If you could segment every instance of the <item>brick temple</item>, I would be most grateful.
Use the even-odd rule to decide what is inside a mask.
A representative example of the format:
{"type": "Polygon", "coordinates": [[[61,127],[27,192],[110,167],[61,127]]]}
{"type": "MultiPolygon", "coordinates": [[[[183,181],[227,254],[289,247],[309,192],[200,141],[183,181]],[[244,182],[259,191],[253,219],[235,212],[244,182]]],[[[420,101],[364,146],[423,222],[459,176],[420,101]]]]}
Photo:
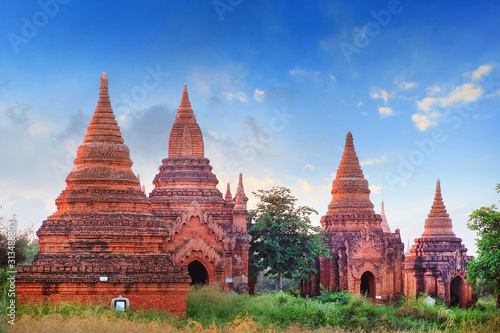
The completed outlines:
{"type": "MultiPolygon", "coordinates": [[[[66,178],[66,187],[56,200],[57,211],[46,219],[38,231],[40,250],[31,265],[18,266],[16,280],[19,303],[68,301],[99,302],[107,304],[120,295],[128,299],[132,308],[155,308],[185,315],[188,287],[194,284],[214,284],[226,291],[249,292],[248,265],[250,236],[247,232],[247,202],[241,173],[234,198],[228,183],[225,196],[217,189],[218,181],[204,152],[203,136],[191,106],[186,85],[183,91],[180,105],[170,134],[167,158],[163,159],[153,183],[154,188],[148,197],[132,169],[130,155],[112,110],[108,90],[108,76],[104,72],[100,79],[99,100],[83,142],[78,148],[73,170],[66,178]]],[[[473,304],[475,297],[469,284],[465,283],[468,256],[465,247],[452,231],[452,224],[443,202],[439,180],[430,214],[426,220],[424,233],[405,254],[399,231],[391,232],[382,201],[381,214],[376,214],[369,196],[370,191],[355,151],[352,135],[349,131],[336,177],[332,184],[332,199],[321,221],[332,258],[320,257],[317,262],[318,273],[302,286],[303,295],[319,295],[321,285],[333,291],[340,290],[364,294],[378,302],[386,302],[421,292],[440,298],[448,304],[464,307],[473,304]]]]}
{"type": "Polygon", "coordinates": [[[232,197],[228,183],[225,197],[217,188],[218,180],[211,170],[210,161],[204,157],[204,144],[202,134],[190,104],[186,85],[184,85],[182,99],[170,135],[168,150],[168,158],[164,159],[153,182],[154,188],[150,195],[152,209],[155,216],[164,220],[169,231],[165,249],[174,253],[173,261],[188,268],[193,283],[203,284],[207,283],[220,285],[225,290],[234,290],[241,293],[248,293],[248,254],[251,237],[247,232],[246,216],[248,199],[245,194],[241,174],[240,175],[235,197],[232,197]]]}
{"type": "Polygon", "coordinates": [[[321,219],[321,225],[327,239],[327,244],[330,249],[331,258],[320,257],[318,261],[318,273],[312,277],[311,282],[303,284],[303,294],[313,296],[320,294],[320,284],[324,287],[333,291],[338,290],[345,290],[356,293],[363,293],[377,301],[387,301],[395,297],[401,296],[403,292],[402,270],[404,262],[403,245],[398,229],[392,234],[384,214],[384,219],[374,211],[374,207],[369,197],[370,192],[368,182],[364,177],[354,147],[352,134],[349,132],[346,137],[345,149],[335,179],[332,184],[332,199],[327,212],[321,219]]]}
{"type": "Polygon", "coordinates": [[[83,142],[78,148],[73,170],[66,178],[67,186],[56,200],[57,211],[46,219],[38,231],[40,249],[31,266],[19,266],[16,281],[19,302],[24,303],[31,300],[52,302],[63,301],[102,302],[108,306],[112,299],[120,295],[129,299],[132,307],[165,309],[178,314],[185,314],[187,295],[191,280],[186,267],[175,261],[165,245],[170,232],[164,222],[154,216],[148,198],[143,192],[138,178],[132,171],[129,149],[125,144],[111,107],[108,91],[108,77],[104,72],[100,79],[99,100],[83,142]]]}
{"type": "Polygon", "coordinates": [[[460,238],[456,237],[452,229],[452,221],[449,217],[442,196],[440,182],[438,178],[436,186],[434,201],[427,219],[425,221],[424,232],[420,238],[415,239],[415,244],[411,248],[405,259],[404,275],[406,295],[424,293],[438,298],[453,306],[470,307],[476,300],[470,285],[465,282],[466,276],[467,261],[472,260],[472,256],[467,256],[467,251],[460,238]]]}
{"type": "Polygon", "coordinates": [[[139,177],[133,174],[129,150],[125,144],[110,103],[107,74],[103,73],[100,79],[99,100],[83,143],[78,147],[73,169],[66,179],[67,187],[56,200],[57,211],[46,220],[38,231],[40,250],[30,266],[19,266],[16,279],[19,303],[64,301],[101,302],[107,304],[120,295],[128,299],[132,307],[155,308],[183,315],[186,311],[186,302],[190,284],[218,284],[225,290],[235,290],[244,294],[248,289],[248,253],[250,238],[246,231],[247,199],[240,174],[235,197],[231,196],[229,184],[224,198],[216,186],[218,182],[204,153],[202,134],[190,105],[187,90],[185,85],[180,107],[170,136],[169,157],[164,160],[154,181],[155,188],[148,199],[141,186],[139,177]]]}
{"type": "Polygon", "coordinates": [[[424,293],[437,298],[452,306],[468,307],[473,305],[476,299],[469,284],[465,282],[467,261],[471,259],[461,239],[456,237],[452,230],[452,222],[447,213],[442,199],[439,179],[437,183],[435,197],[430,213],[425,222],[425,230],[422,236],[415,240],[415,244],[405,255],[398,228],[392,234],[385,213],[383,200],[380,215],[375,213],[374,207],[369,198],[370,192],[368,182],[364,177],[354,147],[352,134],[348,132],[345,147],[336,178],[332,184],[332,200],[328,207],[326,215],[321,218],[321,224],[326,236],[331,258],[319,257],[317,264],[318,274],[311,276],[311,281],[303,284],[303,295],[315,296],[320,294],[320,285],[333,291],[340,290],[364,294],[378,302],[389,302],[402,296],[418,295],[424,293]]]}

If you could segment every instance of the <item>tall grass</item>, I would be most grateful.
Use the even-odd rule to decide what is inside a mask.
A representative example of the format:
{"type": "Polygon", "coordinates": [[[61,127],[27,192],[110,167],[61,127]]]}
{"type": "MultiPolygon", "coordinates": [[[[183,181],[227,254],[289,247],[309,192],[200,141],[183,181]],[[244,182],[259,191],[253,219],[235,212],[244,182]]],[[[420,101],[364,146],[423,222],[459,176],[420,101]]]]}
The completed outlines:
{"type": "MultiPolygon", "coordinates": [[[[16,325],[8,327],[9,332],[144,332],[271,332],[279,331],[294,332],[312,331],[317,332],[392,332],[396,331],[433,332],[500,332],[500,310],[494,308],[494,304],[481,302],[474,310],[468,309],[448,308],[444,305],[428,306],[423,302],[423,298],[410,298],[390,306],[376,305],[366,298],[343,293],[330,294],[316,299],[294,297],[280,292],[253,296],[244,295],[238,296],[229,295],[214,287],[193,288],[188,295],[187,317],[182,318],[160,311],[147,311],[135,309],[119,312],[102,305],[62,303],[56,304],[19,306],[16,315],[16,325]]],[[[2,317],[2,323],[6,325],[6,320],[2,317]]]]}

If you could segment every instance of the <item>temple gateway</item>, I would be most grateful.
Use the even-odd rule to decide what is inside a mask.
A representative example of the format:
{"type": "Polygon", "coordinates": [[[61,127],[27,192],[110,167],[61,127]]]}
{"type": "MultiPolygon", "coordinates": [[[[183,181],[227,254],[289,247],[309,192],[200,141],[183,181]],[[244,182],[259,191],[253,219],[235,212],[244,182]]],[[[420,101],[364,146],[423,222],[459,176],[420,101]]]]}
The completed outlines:
{"type": "MultiPolygon", "coordinates": [[[[249,293],[248,256],[251,237],[247,232],[247,202],[241,173],[234,198],[228,185],[224,197],[217,187],[218,181],[204,152],[203,136],[191,106],[186,85],[169,139],[168,157],[162,160],[150,196],[146,195],[138,177],[132,171],[132,162],[110,103],[107,73],[101,75],[98,103],[82,144],[78,147],[73,169],[66,178],[66,187],[56,200],[57,211],[46,219],[38,231],[40,250],[31,265],[18,266],[16,279],[18,299],[20,303],[69,301],[100,302],[113,305],[118,301],[132,308],[155,308],[185,315],[189,286],[195,284],[214,284],[226,291],[249,293]]],[[[469,306],[475,301],[470,285],[466,283],[467,251],[452,230],[452,222],[443,203],[439,180],[430,214],[425,223],[425,232],[405,254],[399,230],[392,232],[385,216],[383,204],[381,214],[376,214],[369,197],[370,192],[355,151],[352,134],[348,132],[345,148],[332,188],[332,200],[321,222],[332,258],[320,257],[317,262],[318,273],[302,286],[303,295],[314,296],[320,294],[320,285],[333,291],[342,290],[364,294],[380,303],[422,292],[439,298],[451,305],[469,306]]]]}

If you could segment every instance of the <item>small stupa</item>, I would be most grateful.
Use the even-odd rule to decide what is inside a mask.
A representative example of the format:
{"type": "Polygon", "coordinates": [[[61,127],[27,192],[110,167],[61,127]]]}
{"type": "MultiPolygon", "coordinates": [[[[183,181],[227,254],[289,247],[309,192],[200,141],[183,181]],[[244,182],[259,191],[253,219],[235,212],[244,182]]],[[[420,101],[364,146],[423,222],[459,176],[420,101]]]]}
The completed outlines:
{"type": "Polygon", "coordinates": [[[472,256],[467,256],[467,251],[460,238],[456,237],[452,229],[452,221],[448,214],[442,197],[440,180],[437,179],[434,200],[429,214],[424,224],[424,232],[420,238],[415,239],[415,243],[409,250],[410,254],[405,257],[405,295],[424,293],[437,297],[451,305],[457,305],[461,307],[467,307],[472,305],[475,299],[470,285],[465,282],[466,276],[467,261],[472,260],[472,256]]]}

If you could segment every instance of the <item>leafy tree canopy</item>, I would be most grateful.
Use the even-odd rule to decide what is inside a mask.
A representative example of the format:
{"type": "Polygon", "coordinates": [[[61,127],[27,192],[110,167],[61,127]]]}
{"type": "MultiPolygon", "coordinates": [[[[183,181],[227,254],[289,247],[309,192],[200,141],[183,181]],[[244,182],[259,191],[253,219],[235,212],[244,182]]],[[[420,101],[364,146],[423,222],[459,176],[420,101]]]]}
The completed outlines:
{"type": "MultiPolygon", "coordinates": [[[[10,252],[15,252],[15,265],[24,264],[30,264],[39,249],[39,244],[34,232],[34,225],[20,231],[17,230],[18,221],[16,216],[14,215],[8,221],[4,216],[0,216],[0,268],[4,269],[8,267],[12,269],[8,261],[10,252]],[[9,232],[13,234],[14,245],[9,244],[9,232]]],[[[2,207],[0,204],[0,210],[2,207]]]]}
{"type": "MultiPolygon", "coordinates": [[[[469,218],[468,227],[472,230],[476,231],[478,236],[476,243],[479,255],[472,261],[468,264],[468,281],[476,287],[479,280],[487,285],[491,285],[495,287],[495,292],[497,295],[497,307],[500,307],[500,212],[495,205],[488,207],[482,207],[473,211],[469,218]]],[[[496,189],[500,194],[500,184],[497,184],[496,189]]]]}
{"type": "Polygon", "coordinates": [[[295,206],[297,199],[291,195],[291,191],[284,187],[274,187],[269,190],[261,190],[252,193],[260,200],[256,208],[249,211],[248,218],[252,223],[249,233],[252,237],[250,252],[250,258],[256,262],[259,271],[265,271],[267,275],[279,281],[279,289],[282,289],[282,277],[288,278],[296,281],[309,279],[310,274],[317,273],[313,263],[319,255],[329,255],[328,248],[324,246],[324,237],[320,232],[320,228],[312,226],[309,216],[317,212],[312,208],[305,206],[295,206]]]}

